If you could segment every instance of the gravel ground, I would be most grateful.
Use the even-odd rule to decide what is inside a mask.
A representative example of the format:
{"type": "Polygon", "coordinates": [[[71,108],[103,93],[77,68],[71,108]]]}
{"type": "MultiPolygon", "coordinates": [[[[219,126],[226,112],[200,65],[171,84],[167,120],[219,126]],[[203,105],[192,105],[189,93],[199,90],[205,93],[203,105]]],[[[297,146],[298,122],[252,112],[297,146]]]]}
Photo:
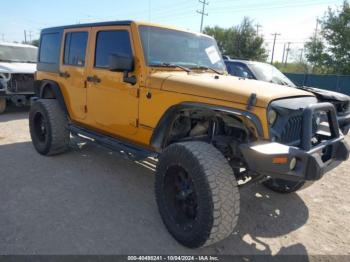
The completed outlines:
{"type": "Polygon", "coordinates": [[[0,117],[0,254],[214,254],[227,254],[250,255],[260,254],[337,255],[350,255],[350,160],[343,164],[311,187],[296,194],[280,195],[269,191],[259,184],[242,190],[241,195],[241,215],[237,231],[229,238],[213,246],[197,250],[189,250],[178,244],[167,232],[158,213],[153,193],[154,175],[151,164],[132,162],[117,154],[93,144],[84,144],[76,140],[72,144],[72,150],[66,154],[50,158],[41,156],[34,151],[28,131],[27,109],[11,109],[0,117]]]}

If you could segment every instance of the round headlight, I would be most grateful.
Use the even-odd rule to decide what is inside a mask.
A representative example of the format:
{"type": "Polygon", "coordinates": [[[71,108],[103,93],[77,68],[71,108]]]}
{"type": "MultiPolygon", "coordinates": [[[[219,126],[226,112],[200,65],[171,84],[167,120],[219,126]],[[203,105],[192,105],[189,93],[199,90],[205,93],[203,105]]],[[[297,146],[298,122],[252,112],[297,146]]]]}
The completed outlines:
{"type": "Polygon", "coordinates": [[[272,111],[271,109],[268,113],[268,120],[270,125],[272,125],[276,122],[277,118],[277,113],[276,111],[272,109],[272,111]]]}
{"type": "Polygon", "coordinates": [[[294,157],[293,157],[290,162],[290,170],[292,170],[292,171],[296,168],[297,164],[297,159],[294,157]]]}

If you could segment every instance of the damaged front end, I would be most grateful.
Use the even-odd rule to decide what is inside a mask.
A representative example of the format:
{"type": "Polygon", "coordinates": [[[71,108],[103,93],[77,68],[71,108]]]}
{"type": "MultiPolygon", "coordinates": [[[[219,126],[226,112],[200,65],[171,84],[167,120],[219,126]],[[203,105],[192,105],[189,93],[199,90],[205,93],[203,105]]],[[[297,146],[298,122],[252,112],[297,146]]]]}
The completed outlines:
{"type": "Polygon", "coordinates": [[[309,92],[314,94],[317,98],[319,102],[328,102],[333,104],[336,110],[339,126],[344,135],[348,134],[350,127],[350,97],[347,95],[337,92],[310,87],[302,86],[304,87],[298,87],[298,88],[309,92]]]}
{"type": "Polygon", "coordinates": [[[34,74],[26,73],[12,73],[2,72],[0,75],[0,96],[8,99],[12,101],[16,106],[20,106],[27,105],[29,101],[30,96],[34,95],[34,74]]]}
{"type": "Polygon", "coordinates": [[[273,110],[276,113],[274,121],[270,121],[270,142],[258,142],[240,145],[240,148],[249,170],[252,172],[268,177],[293,181],[315,181],[320,179],[326,173],[348,159],[350,148],[344,140],[344,136],[339,130],[339,126],[335,106],[330,103],[317,103],[316,99],[312,97],[305,97],[303,98],[294,98],[278,100],[271,103],[269,111],[273,110]]]}

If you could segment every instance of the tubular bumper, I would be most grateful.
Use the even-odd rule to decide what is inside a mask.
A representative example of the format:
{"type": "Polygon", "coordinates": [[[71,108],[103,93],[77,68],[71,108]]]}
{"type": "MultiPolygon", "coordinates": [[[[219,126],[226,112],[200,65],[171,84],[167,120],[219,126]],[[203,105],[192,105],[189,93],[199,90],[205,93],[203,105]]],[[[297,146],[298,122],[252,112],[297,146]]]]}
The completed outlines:
{"type": "Polygon", "coordinates": [[[339,126],[342,131],[344,135],[348,134],[350,127],[350,114],[344,116],[338,117],[339,126]]]}
{"type": "Polygon", "coordinates": [[[338,166],[341,162],[346,161],[349,157],[350,148],[339,131],[339,126],[334,107],[331,103],[321,103],[308,106],[304,111],[302,134],[302,140],[300,148],[283,145],[278,143],[264,142],[240,145],[240,148],[249,170],[253,172],[272,177],[281,178],[287,180],[303,180],[314,181],[320,179],[329,171],[338,166]],[[311,146],[312,134],[312,120],[313,114],[318,111],[322,111],[327,112],[331,137],[314,147],[311,146]],[[291,163],[296,161],[296,165],[291,163]]]}

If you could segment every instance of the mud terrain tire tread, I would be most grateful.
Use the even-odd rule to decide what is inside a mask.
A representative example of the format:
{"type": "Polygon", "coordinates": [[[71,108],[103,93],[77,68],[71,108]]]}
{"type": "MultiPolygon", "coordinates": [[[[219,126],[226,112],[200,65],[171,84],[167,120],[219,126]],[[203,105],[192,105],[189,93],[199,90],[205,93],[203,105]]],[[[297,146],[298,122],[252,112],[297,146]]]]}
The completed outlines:
{"type": "Polygon", "coordinates": [[[160,213],[163,219],[164,224],[172,235],[182,244],[191,248],[196,248],[211,245],[224,239],[231,235],[238,222],[240,207],[240,196],[238,186],[232,169],[221,152],[211,145],[203,142],[185,142],[171,145],[164,151],[160,158],[156,173],[156,197],[160,213]],[[190,175],[193,179],[203,190],[196,188],[198,196],[207,203],[206,207],[201,211],[199,206],[197,211],[206,216],[205,223],[200,224],[199,226],[190,238],[185,239],[176,234],[176,226],[172,225],[166,211],[167,208],[163,200],[162,182],[166,171],[170,165],[176,165],[180,164],[186,169],[190,169],[190,175]],[[198,194],[198,190],[203,192],[198,194]]]}
{"type": "Polygon", "coordinates": [[[70,135],[68,128],[68,121],[66,113],[61,109],[57,100],[55,99],[39,99],[32,105],[29,116],[30,128],[30,132],[34,146],[39,153],[43,155],[50,156],[61,154],[65,152],[69,149],[70,135]],[[38,141],[35,137],[33,125],[33,117],[36,112],[40,112],[45,118],[47,122],[47,132],[48,138],[45,144],[40,145],[38,141]]]}

